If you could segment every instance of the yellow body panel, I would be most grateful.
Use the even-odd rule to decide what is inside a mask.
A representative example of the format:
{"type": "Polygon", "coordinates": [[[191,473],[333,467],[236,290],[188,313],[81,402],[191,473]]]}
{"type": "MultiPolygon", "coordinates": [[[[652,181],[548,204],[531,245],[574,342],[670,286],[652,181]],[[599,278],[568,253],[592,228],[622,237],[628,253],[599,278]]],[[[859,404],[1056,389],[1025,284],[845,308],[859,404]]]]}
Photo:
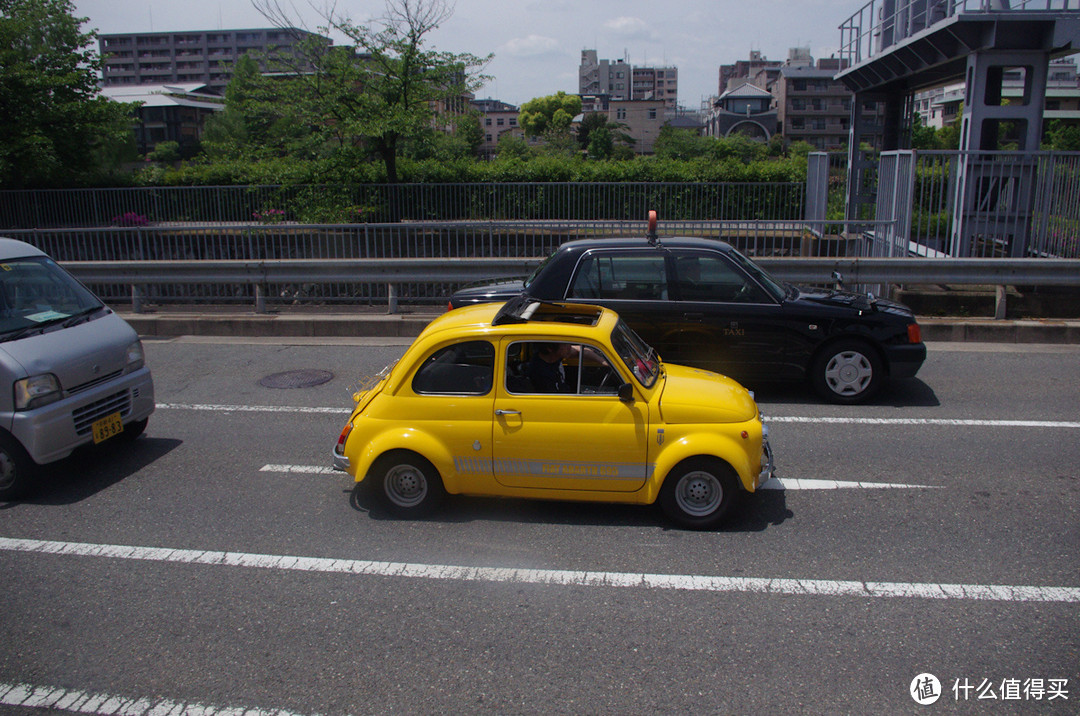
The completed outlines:
{"type": "Polygon", "coordinates": [[[491,326],[499,305],[484,304],[451,311],[430,323],[383,381],[366,393],[350,419],[352,428],[343,450],[348,473],[361,483],[378,457],[392,450],[409,450],[426,458],[437,470],[448,493],[632,503],[654,503],[667,474],[684,459],[701,456],[719,458],[733,467],[746,491],[753,491],[758,483],[763,445],[763,428],[753,398],[733,380],[705,371],[669,365],[653,387],[646,387],[632,375],[609,341],[619,317],[609,310],[577,306],[599,312],[595,326],[548,321],[491,326]],[[609,394],[514,394],[506,382],[508,347],[523,341],[555,341],[585,344],[605,354],[634,392],[632,402],[609,394]],[[418,368],[439,350],[464,341],[489,341],[494,349],[494,385],[483,395],[416,394],[412,382],[418,368]],[[665,412],[681,421],[665,423],[665,412]]]}

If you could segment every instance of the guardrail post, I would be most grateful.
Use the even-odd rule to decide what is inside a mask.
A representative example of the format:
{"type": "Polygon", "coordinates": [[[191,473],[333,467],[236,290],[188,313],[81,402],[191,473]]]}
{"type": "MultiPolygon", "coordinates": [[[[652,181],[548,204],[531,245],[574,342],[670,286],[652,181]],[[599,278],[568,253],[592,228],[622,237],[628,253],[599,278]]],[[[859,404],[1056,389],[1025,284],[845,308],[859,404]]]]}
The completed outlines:
{"type": "Polygon", "coordinates": [[[144,308],[143,293],[140,286],[134,284],[131,286],[132,306],[133,313],[139,314],[144,312],[144,308]]]}
{"type": "Polygon", "coordinates": [[[1007,294],[1007,286],[1003,285],[997,285],[995,288],[995,320],[1002,320],[1006,318],[1006,312],[1007,302],[1006,298],[1007,294]]]}
{"type": "Polygon", "coordinates": [[[398,302],[397,289],[396,285],[391,283],[392,284],[387,284],[388,294],[388,314],[394,314],[398,313],[398,302]]]}
{"type": "Polygon", "coordinates": [[[265,294],[266,294],[265,285],[256,283],[255,286],[255,313],[262,314],[267,312],[265,294]]]}

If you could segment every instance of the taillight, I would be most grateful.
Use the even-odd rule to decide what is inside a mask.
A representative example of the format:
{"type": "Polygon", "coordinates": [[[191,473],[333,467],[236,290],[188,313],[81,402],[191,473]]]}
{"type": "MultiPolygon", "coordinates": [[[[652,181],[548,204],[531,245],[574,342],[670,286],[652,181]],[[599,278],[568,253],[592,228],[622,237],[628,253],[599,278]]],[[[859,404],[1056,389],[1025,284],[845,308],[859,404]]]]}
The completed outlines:
{"type": "Polygon", "coordinates": [[[907,332],[909,343],[916,344],[921,343],[921,331],[920,326],[916,323],[911,323],[907,325],[907,332]]]}
{"type": "Polygon", "coordinates": [[[339,455],[344,455],[344,448],[348,438],[353,428],[352,422],[348,422],[343,428],[340,435],[335,448],[335,453],[339,455]]]}

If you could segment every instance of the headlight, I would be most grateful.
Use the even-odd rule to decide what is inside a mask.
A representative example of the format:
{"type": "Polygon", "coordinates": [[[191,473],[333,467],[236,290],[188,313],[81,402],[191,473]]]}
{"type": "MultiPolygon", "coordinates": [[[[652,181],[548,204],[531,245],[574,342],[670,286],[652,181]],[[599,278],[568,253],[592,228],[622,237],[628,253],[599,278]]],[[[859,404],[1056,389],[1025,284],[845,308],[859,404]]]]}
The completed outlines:
{"type": "Polygon", "coordinates": [[[25,378],[15,382],[14,387],[15,410],[27,410],[40,407],[56,401],[62,397],[59,382],[54,374],[44,374],[25,378]]]}
{"type": "Polygon", "coordinates": [[[125,372],[132,372],[143,367],[145,359],[141,341],[136,341],[127,348],[126,355],[126,363],[125,372]]]}

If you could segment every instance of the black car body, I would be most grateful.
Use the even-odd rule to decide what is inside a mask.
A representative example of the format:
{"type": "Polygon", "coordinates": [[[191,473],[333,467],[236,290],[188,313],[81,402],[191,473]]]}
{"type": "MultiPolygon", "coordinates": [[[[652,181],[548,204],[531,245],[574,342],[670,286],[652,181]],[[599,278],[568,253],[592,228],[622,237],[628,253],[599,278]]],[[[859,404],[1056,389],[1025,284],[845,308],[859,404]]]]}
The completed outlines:
{"type": "Polygon", "coordinates": [[[711,239],[665,238],[656,243],[643,238],[578,240],[561,245],[526,281],[503,282],[456,291],[450,301],[451,309],[477,302],[504,301],[523,292],[536,299],[600,304],[615,310],[668,361],[722,372],[752,387],[763,382],[809,380],[822,397],[840,403],[856,403],[871,398],[886,377],[914,377],[927,354],[913,313],[900,303],[845,291],[799,287],[778,281],[726,243],[711,239]]]}

